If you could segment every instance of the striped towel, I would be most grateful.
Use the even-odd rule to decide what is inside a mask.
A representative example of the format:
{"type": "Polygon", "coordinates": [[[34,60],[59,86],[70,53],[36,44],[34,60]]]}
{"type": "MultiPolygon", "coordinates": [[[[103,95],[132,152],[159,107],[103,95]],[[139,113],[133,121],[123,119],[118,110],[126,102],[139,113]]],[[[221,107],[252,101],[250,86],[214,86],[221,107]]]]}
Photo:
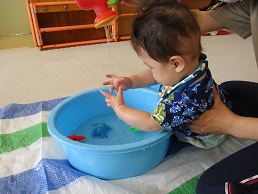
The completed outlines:
{"type": "Polygon", "coordinates": [[[47,121],[49,114],[54,107],[65,98],[27,104],[10,104],[0,110],[0,193],[13,193],[17,194],[22,193],[86,193],[93,194],[108,193],[117,194],[145,193],[152,194],[167,193],[174,194],[178,193],[182,194],[184,193],[188,194],[195,193],[195,187],[200,176],[206,169],[227,156],[255,142],[239,139],[233,137],[229,137],[220,145],[214,148],[208,150],[197,148],[193,146],[179,142],[172,136],[168,152],[163,161],[156,167],[150,171],[140,176],[118,180],[102,180],[74,169],[69,163],[61,147],[49,134],[47,130],[47,121]]]}

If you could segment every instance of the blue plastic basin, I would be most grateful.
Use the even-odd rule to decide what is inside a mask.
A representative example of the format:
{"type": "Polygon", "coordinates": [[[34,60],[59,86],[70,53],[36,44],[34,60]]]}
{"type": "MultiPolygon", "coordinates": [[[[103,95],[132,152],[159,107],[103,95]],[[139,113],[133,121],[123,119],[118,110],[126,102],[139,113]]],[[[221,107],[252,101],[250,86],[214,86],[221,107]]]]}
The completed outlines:
{"type": "MultiPolygon", "coordinates": [[[[164,157],[168,149],[171,132],[165,131],[154,133],[132,131],[128,130],[129,126],[121,120],[117,118],[112,108],[107,107],[104,96],[99,92],[102,90],[108,92],[109,87],[104,87],[83,92],[68,98],[56,106],[49,115],[47,127],[50,134],[55,140],[61,144],[69,162],[77,169],[102,179],[121,179],[136,176],[144,173],[150,170],[160,163],[164,157]],[[111,131],[107,133],[108,138],[94,137],[90,135],[94,128],[93,123],[98,121],[105,122],[111,126],[111,131]],[[86,135],[86,139],[79,142],[67,138],[68,135],[86,135]]],[[[158,101],[158,92],[151,89],[143,88],[145,89],[132,89],[124,92],[125,103],[134,108],[144,110],[151,113],[154,109],[158,101]]]]}

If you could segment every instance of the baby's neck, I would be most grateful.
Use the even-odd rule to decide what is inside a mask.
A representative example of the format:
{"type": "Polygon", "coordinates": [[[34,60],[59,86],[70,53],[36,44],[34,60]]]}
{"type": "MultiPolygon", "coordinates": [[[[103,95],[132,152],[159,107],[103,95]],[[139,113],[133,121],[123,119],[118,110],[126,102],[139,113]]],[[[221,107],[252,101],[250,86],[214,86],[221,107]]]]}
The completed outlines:
{"type": "Polygon", "coordinates": [[[184,71],[184,77],[183,79],[187,77],[191,74],[197,69],[200,64],[199,57],[197,57],[193,60],[189,59],[185,59],[185,63],[186,63],[184,71]]]}

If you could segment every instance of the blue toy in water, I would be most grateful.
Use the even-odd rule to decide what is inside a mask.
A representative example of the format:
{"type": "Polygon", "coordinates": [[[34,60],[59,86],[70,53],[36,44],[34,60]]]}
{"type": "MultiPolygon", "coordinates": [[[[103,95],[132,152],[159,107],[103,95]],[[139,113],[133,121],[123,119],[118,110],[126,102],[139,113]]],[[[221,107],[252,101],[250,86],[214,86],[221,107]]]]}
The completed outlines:
{"type": "Polygon", "coordinates": [[[111,127],[105,123],[103,122],[101,122],[93,125],[94,127],[94,129],[92,133],[91,132],[92,137],[97,136],[101,136],[101,138],[107,138],[107,133],[110,129],[111,131],[111,127]]]}

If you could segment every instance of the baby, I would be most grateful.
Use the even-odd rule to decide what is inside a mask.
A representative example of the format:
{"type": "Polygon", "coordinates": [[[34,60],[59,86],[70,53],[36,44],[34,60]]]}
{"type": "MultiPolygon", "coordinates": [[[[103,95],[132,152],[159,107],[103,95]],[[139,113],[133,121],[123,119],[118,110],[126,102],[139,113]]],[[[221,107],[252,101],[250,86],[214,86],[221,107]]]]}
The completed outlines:
{"type": "Polygon", "coordinates": [[[102,84],[105,85],[111,85],[110,89],[110,93],[116,90],[117,96],[105,92],[100,91],[106,98],[107,106],[112,107],[119,118],[131,126],[146,132],[155,132],[165,130],[175,132],[179,140],[184,142],[188,142],[198,147],[205,148],[211,148],[221,143],[226,137],[225,135],[199,134],[194,133],[185,125],[198,117],[206,110],[211,108],[213,95],[213,84],[219,93],[223,102],[229,107],[231,104],[223,90],[219,89],[218,85],[213,81],[205,55],[201,53],[200,33],[200,29],[195,19],[189,9],[176,1],[170,0],[158,0],[152,2],[148,1],[142,6],[132,26],[131,43],[133,48],[143,62],[149,69],[128,77],[118,77],[114,75],[107,75],[107,77],[113,79],[102,84]],[[123,91],[133,88],[138,88],[151,86],[160,83],[160,98],[156,108],[151,114],[144,111],[131,108],[125,104],[123,96],[123,91]]]}

